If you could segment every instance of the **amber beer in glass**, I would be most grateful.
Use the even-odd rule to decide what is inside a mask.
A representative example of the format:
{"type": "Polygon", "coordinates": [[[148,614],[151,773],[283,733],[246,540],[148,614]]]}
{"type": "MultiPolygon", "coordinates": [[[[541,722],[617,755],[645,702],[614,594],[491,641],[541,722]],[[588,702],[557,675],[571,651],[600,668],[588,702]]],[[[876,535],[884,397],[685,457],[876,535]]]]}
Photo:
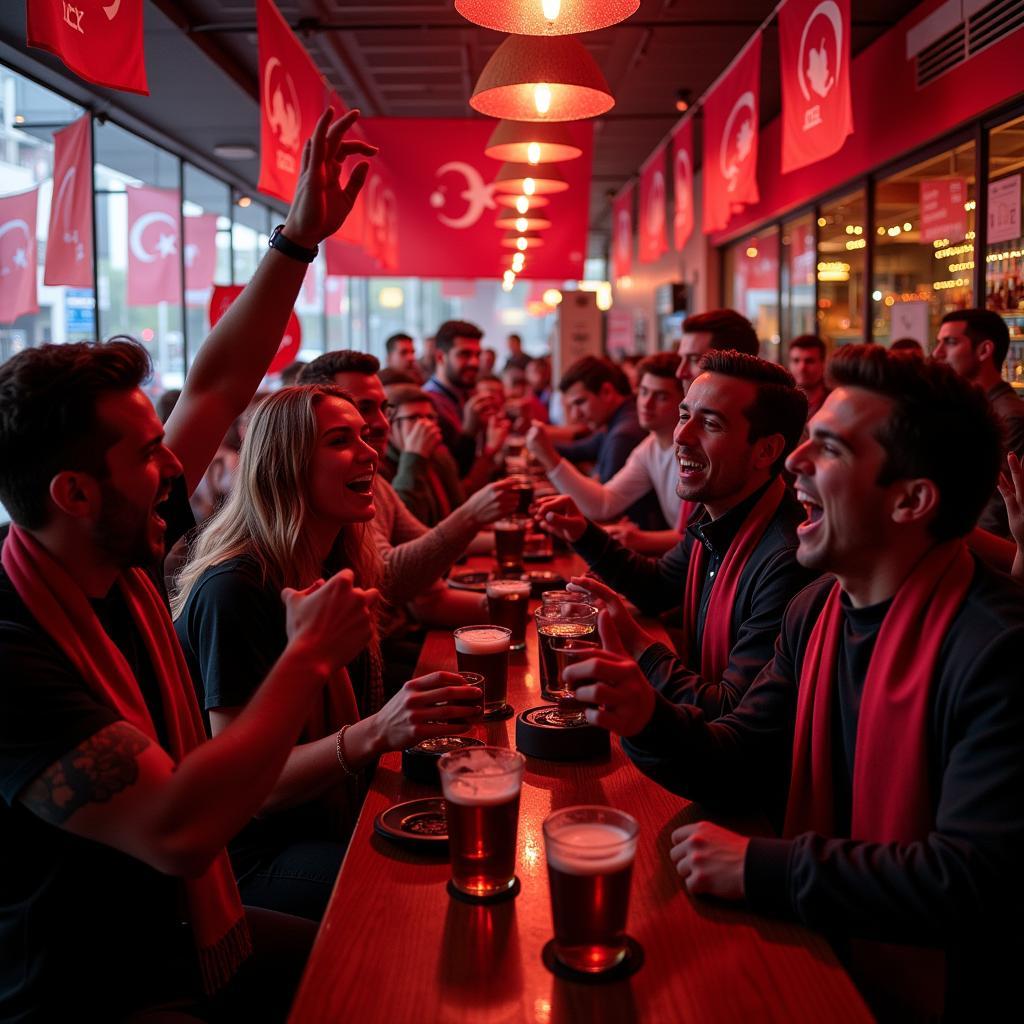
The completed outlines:
{"type": "Polygon", "coordinates": [[[495,553],[499,574],[516,571],[521,572],[523,567],[525,540],[529,521],[525,518],[513,517],[496,521],[493,526],[495,539],[495,553]]]}
{"type": "Polygon", "coordinates": [[[606,806],[573,806],[554,812],[543,823],[554,931],[554,952],[558,959],[574,970],[596,974],[612,969],[627,955],[626,926],[631,878],[639,827],[636,819],[624,812],[606,806]]]}
{"type": "Polygon", "coordinates": [[[576,699],[576,684],[566,681],[564,677],[565,669],[573,663],[587,659],[602,646],[595,640],[569,636],[552,638],[551,645],[555,655],[557,672],[550,690],[550,699],[557,703],[561,711],[577,720],[581,720],[586,706],[576,699]]]}
{"type": "Polygon", "coordinates": [[[488,624],[460,627],[453,632],[459,672],[470,672],[480,674],[484,679],[485,714],[501,710],[506,704],[511,630],[501,626],[488,624]]]}
{"type": "Polygon", "coordinates": [[[513,477],[514,483],[513,489],[517,494],[518,501],[515,513],[516,517],[528,517],[534,498],[534,488],[532,479],[524,474],[513,477]]]}
{"type": "Polygon", "coordinates": [[[570,637],[578,639],[591,639],[596,637],[598,610],[593,606],[581,603],[563,603],[540,608],[534,613],[538,634],[538,655],[541,692],[544,699],[553,702],[552,691],[559,688],[558,668],[553,643],[557,639],[570,637]]]}
{"type": "Polygon", "coordinates": [[[528,607],[531,591],[531,586],[529,580],[507,580],[490,580],[486,586],[489,616],[493,624],[508,628],[511,632],[511,650],[523,650],[525,646],[525,636],[528,607]]]}
{"type": "Polygon", "coordinates": [[[515,883],[516,844],[521,786],[525,760],[521,754],[505,748],[482,746],[453,751],[441,757],[438,766],[445,801],[453,886],[461,892],[471,896],[485,897],[508,891],[515,883]]]}

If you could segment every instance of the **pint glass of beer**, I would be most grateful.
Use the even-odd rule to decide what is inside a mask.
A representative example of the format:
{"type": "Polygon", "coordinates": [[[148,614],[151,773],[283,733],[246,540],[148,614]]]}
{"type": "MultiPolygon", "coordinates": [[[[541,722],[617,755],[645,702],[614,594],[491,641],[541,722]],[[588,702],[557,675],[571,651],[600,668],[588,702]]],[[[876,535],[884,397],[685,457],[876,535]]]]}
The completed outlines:
{"type": "Polygon", "coordinates": [[[510,890],[515,882],[516,841],[521,787],[525,758],[518,752],[504,748],[481,746],[451,752],[441,757],[438,766],[446,808],[453,886],[461,892],[471,896],[486,897],[510,890]]]}
{"type": "Polygon", "coordinates": [[[510,649],[516,651],[525,649],[525,636],[528,607],[531,591],[531,583],[527,580],[502,579],[489,581],[486,586],[489,617],[493,623],[508,628],[511,632],[511,642],[510,649]]]}
{"type": "Polygon", "coordinates": [[[557,639],[569,637],[580,639],[592,639],[596,637],[598,612],[597,608],[591,605],[577,602],[568,602],[555,605],[543,606],[534,613],[538,633],[539,669],[542,697],[554,703],[552,692],[558,688],[558,671],[553,643],[557,639]]]}
{"type": "Polygon", "coordinates": [[[551,681],[550,699],[558,704],[561,718],[568,723],[582,723],[585,719],[584,711],[586,706],[576,699],[576,684],[565,681],[564,672],[567,667],[575,662],[585,660],[601,647],[600,643],[591,639],[568,636],[553,638],[551,644],[555,654],[557,671],[555,679],[551,681]]]}
{"type": "Polygon", "coordinates": [[[512,517],[496,521],[493,525],[495,540],[495,553],[499,574],[521,573],[523,568],[525,540],[529,521],[521,517],[512,517]]]}
{"type": "Polygon", "coordinates": [[[514,483],[513,489],[516,493],[518,502],[515,512],[516,517],[528,517],[534,497],[534,487],[532,479],[524,474],[513,477],[514,483]]]}
{"type": "Polygon", "coordinates": [[[484,678],[484,713],[501,711],[506,704],[511,631],[505,627],[487,624],[461,627],[453,631],[459,672],[477,673],[484,678]]]}
{"type": "Polygon", "coordinates": [[[623,960],[627,952],[626,927],[631,877],[639,827],[637,821],[628,814],[606,806],[571,806],[552,813],[543,824],[555,937],[554,951],[559,960],[574,970],[594,974],[610,970],[623,960]]]}
{"type": "Polygon", "coordinates": [[[478,723],[483,719],[484,706],[485,679],[479,673],[464,671],[459,673],[464,684],[478,687],[481,692],[481,697],[475,700],[450,702],[454,706],[465,707],[466,711],[465,717],[449,720],[450,725],[473,725],[478,723]]]}

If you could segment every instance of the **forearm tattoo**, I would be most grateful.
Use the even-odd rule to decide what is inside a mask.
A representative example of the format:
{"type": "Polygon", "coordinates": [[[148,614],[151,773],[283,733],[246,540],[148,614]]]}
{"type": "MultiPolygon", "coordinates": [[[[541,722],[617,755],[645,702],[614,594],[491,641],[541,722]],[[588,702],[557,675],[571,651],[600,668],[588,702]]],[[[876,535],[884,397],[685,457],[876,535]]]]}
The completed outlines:
{"type": "Polygon", "coordinates": [[[118,721],[104,728],[54,763],[23,791],[21,802],[39,818],[56,825],[62,825],[80,808],[89,803],[104,803],[134,783],[139,773],[137,755],[149,746],[150,740],[126,722],[118,721]]]}

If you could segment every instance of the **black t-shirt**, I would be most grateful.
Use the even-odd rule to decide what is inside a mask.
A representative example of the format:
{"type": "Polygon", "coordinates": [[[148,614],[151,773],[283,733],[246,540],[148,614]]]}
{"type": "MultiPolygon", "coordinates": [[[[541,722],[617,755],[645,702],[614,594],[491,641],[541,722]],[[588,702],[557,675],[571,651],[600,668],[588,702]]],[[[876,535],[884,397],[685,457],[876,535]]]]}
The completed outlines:
{"type": "MultiPolygon", "coordinates": [[[[191,973],[192,940],[180,923],[181,883],[132,857],[44,822],[17,802],[20,793],[50,765],[121,716],[101,701],[21,601],[5,572],[0,572],[0,838],[0,1021],[108,1018],[119,997],[131,1002],[132,992],[157,991],[182,979],[176,968],[191,973]]],[[[131,667],[163,743],[164,719],[155,673],[118,586],[105,597],[92,603],[100,622],[131,667]]],[[[161,513],[168,521],[167,546],[193,523],[183,481],[179,479],[161,513]]],[[[151,567],[150,575],[162,590],[159,566],[151,567]]]]}

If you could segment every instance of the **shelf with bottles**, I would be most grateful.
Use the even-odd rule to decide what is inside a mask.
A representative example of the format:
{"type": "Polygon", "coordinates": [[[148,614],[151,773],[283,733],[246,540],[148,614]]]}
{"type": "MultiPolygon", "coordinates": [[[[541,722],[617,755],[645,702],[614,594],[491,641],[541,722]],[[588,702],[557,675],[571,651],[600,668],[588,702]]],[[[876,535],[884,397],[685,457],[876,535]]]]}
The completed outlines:
{"type": "MultiPolygon", "coordinates": [[[[1003,365],[1002,372],[1003,379],[1012,385],[1019,395],[1024,396],[1024,335],[1012,339],[1003,365]]],[[[1019,319],[1024,320],[1024,313],[1019,319]]]]}

